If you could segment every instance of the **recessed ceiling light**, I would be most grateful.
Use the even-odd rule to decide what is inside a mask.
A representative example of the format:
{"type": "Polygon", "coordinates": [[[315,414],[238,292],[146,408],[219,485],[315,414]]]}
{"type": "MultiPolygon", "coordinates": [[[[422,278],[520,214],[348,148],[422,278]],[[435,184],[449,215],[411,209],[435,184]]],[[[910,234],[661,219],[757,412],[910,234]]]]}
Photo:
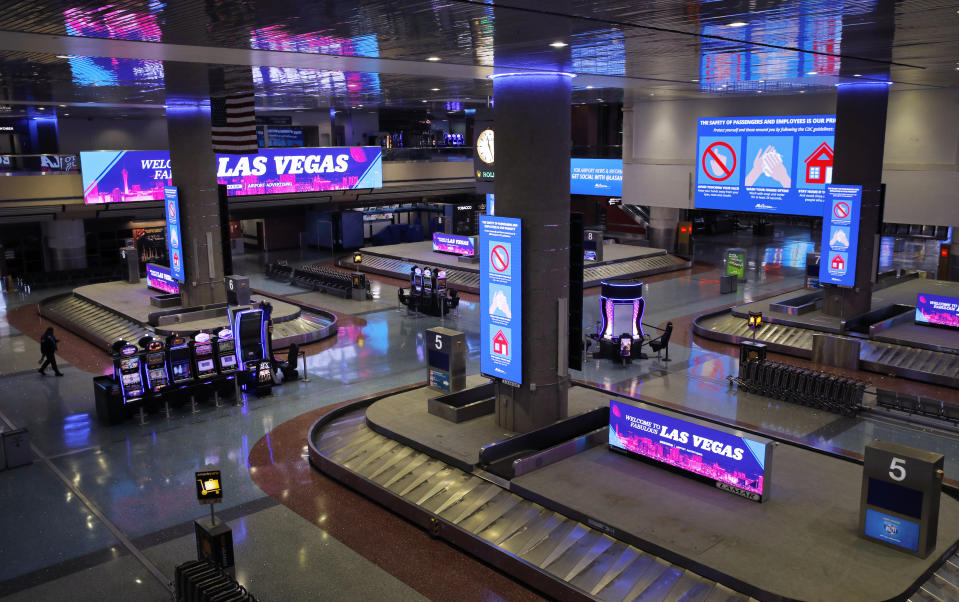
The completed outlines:
{"type": "Polygon", "coordinates": [[[649,96],[655,96],[655,93],[650,93],[649,96]]]}
{"type": "Polygon", "coordinates": [[[436,92],[440,91],[440,88],[431,88],[431,91],[436,92]]]}
{"type": "Polygon", "coordinates": [[[805,92],[805,90],[800,90],[799,92],[800,94],[804,94],[805,92]]]}
{"type": "Polygon", "coordinates": [[[596,98],[597,101],[602,102],[603,102],[604,99],[602,98],[596,98]]]}
{"type": "Polygon", "coordinates": [[[692,79],[691,82],[696,83],[697,83],[701,80],[697,79],[692,79]]]}
{"type": "Polygon", "coordinates": [[[68,105],[62,104],[57,105],[60,107],[65,107],[68,105]]]}
{"type": "Polygon", "coordinates": [[[426,60],[432,62],[436,62],[441,60],[441,58],[436,56],[429,56],[431,57],[427,57],[426,60]]]}
{"type": "Polygon", "coordinates": [[[71,114],[67,113],[64,113],[64,116],[68,116],[71,114]]]}
{"type": "Polygon", "coordinates": [[[37,107],[37,111],[38,110],[42,111],[45,110],[45,107],[37,107]]]}
{"type": "Polygon", "coordinates": [[[549,46],[555,48],[562,48],[568,46],[568,44],[564,42],[560,41],[556,41],[551,43],[550,42],[549,46]]]}
{"type": "Polygon", "coordinates": [[[810,71],[805,74],[807,75],[817,75],[818,73],[818,71],[810,71]]]}
{"type": "Polygon", "coordinates": [[[756,93],[759,94],[763,93],[763,91],[761,90],[756,90],[756,93]]]}
{"type": "Polygon", "coordinates": [[[857,74],[853,74],[853,77],[861,77],[861,74],[855,73],[857,74]]]}
{"type": "Polygon", "coordinates": [[[591,85],[588,85],[587,84],[586,89],[592,89],[595,87],[591,85]]]}
{"type": "Polygon", "coordinates": [[[740,21],[735,21],[737,22],[732,22],[727,24],[726,26],[728,27],[737,28],[746,26],[748,23],[740,21]]]}
{"type": "Polygon", "coordinates": [[[75,58],[73,56],[69,55],[56,55],[56,58],[65,59],[75,58]]]}
{"type": "Polygon", "coordinates": [[[420,102],[426,103],[429,101],[425,99],[424,99],[420,102]]]}

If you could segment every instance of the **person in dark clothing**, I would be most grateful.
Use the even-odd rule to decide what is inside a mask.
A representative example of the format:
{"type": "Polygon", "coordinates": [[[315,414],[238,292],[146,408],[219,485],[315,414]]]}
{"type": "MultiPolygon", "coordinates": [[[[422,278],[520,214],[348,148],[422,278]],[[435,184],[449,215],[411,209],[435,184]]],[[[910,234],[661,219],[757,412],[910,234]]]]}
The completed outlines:
{"type": "Polygon", "coordinates": [[[52,367],[56,376],[64,376],[59,370],[57,365],[55,353],[57,349],[58,340],[54,337],[54,329],[50,326],[45,332],[40,341],[42,357],[42,362],[41,367],[37,370],[40,374],[45,375],[45,370],[48,365],[52,367]]]}

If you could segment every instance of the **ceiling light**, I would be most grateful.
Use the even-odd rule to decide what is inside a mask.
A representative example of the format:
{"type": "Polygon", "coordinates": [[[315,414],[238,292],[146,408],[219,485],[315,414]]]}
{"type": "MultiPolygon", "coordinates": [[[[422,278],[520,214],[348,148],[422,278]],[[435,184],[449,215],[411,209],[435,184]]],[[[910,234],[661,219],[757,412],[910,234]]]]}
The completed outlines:
{"type": "Polygon", "coordinates": [[[425,99],[424,99],[420,102],[426,103],[429,101],[425,99]]]}
{"type": "Polygon", "coordinates": [[[431,91],[436,92],[440,91],[440,88],[431,88],[431,91]]]}
{"type": "Polygon", "coordinates": [[[748,23],[740,21],[735,21],[737,22],[732,22],[727,24],[726,26],[728,27],[737,28],[746,26],[748,23]]]}
{"type": "Polygon", "coordinates": [[[596,98],[597,101],[602,102],[603,102],[604,99],[602,98],[596,98]]]}
{"type": "Polygon", "coordinates": [[[759,94],[763,93],[763,91],[761,90],[756,90],[756,93],[759,94]]]}
{"type": "Polygon", "coordinates": [[[691,82],[696,83],[697,83],[701,80],[697,79],[692,79],[691,82]]]}
{"type": "Polygon", "coordinates": [[[37,111],[38,110],[42,111],[45,110],[45,107],[37,107],[37,111]]]}
{"type": "Polygon", "coordinates": [[[818,73],[818,71],[810,71],[805,74],[807,75],[817,75],[818,73]]]}
{"type": "Polygon", "coordinates": [[[431,57],[427,57],[426,60],[432,62],[436,62],[441,60],[441,58],[436,56],[429,56],[431,57]]]}
{"type": "Polygon", "coordinates": [[[799,92],[800,94],[804,94],[805,92],[805,90],[800,90],[799,92]]]}
{"type": "Polygon", "coordinates": [[[588,85],[587,84],[586,89],[592,89],[595,87],[591,85],[588,85]]]}
{"type": "Polygon", "coordinates": [[[69,55],[56,55],[56,58],[65,59],[75,58],[73,56],[69,55]]]}
{"type": "Polygon", "coordinates": [[[655,96],[655,93],[650,93],[649,96],[655,96]]]}
{"type": "Polygon", "coordinates": [[[549,46],[555,48],[562,48],[568,46],[568,44],[564,42],[560,41],[556,41],[551,43],[550,42],[549,46]]]}
{"type": "Polygon", "coordinates": [[[853,77],[861,77],[861,74],[855,73],[857,74],[853,74],[853,77]]]}
{"type": "Polygon", "coordinates": [[[68,105],[62,104],[57,105],[60,107],[65,107],[68,105]]]}

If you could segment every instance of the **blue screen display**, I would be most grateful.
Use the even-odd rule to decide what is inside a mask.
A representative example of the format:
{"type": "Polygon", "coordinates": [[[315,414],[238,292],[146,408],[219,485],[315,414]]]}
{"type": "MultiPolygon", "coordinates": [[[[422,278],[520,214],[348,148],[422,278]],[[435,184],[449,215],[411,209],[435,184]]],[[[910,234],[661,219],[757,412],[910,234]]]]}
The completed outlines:
{"type": "Polygon", "coordinates": [[[920,293],[917,297],[915,320],[918,323],[959,328],[959,298],[920,293]]]}
{"type": "Polygon", "coordinates": [[[832,182],[835,124],[835,115],[808,115],[800,116],[703,118],[698,121],[695,208],[813,216],[822,216],[826,187],[832,182]]]}
{"type": "Polygon", "coordinates": [[[180,282],[185,282],[184,260],[179,215],[179,206],[178,189],[174,186],[165,186],[164,191],[165,210],[167,233],[166,237],[171,274],[174,279],[180,282]]]}
{"type": "Polygon", "coordinates": [[[861,200],[861,186],[828,186],[824,205],[822,239],[822,258],[820,262],[820,283],[849,287],[854,286],[857,254],[861,200]]]}
{"type": "Polygon", "coordinates": [[[488,376],[502,379],[518,386],[522,383],[522,232],[520,219],[491,216],[480,216],[480,269],[481,345],[481,372],[488,376]]]}
{"type": "Polygon", "coordinates": [[[920,523],[900,518],[867,508],[865,526],[865,535],[912,551],[918,550],[920,523]]]}
{"type": "Polygon", "coordinates": [[[570,194],[604,196],[622,196],[623,163],[621,159],[589,159],[571,158],[570,183],[570,194]]]}
{"type": "Polygon", "coordinates": [[[732,486],[734,492],[757,501],[766,493],[766,467],[769,462],[766,442],[737,435],[629,404],[610,400],[609,445],[715,481],[724,490],[723,484],[732,486]]]}

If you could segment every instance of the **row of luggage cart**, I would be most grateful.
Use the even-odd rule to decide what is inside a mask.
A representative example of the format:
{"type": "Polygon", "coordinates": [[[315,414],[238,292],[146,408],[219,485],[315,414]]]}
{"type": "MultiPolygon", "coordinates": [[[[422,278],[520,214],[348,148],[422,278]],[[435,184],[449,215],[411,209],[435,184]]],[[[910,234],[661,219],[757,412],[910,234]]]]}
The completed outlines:
{"type": "Polygon", "coordinates": [[[242,586],[238,584],[235,578],[219,566],[208,560],[187,561],[177,566],[175,570],[175,595],[177,602],[256,602],[256,597],[251,594],[242,586]]]}
{"type": "Polygon", "coordinates": [[[739,375],[733,380],[741,390],[814,408],[849,416],[854,415],[861,409],[866,383],[845,377],[785,364],[763,360],[749,360],[741,363],[739,375]]]}

